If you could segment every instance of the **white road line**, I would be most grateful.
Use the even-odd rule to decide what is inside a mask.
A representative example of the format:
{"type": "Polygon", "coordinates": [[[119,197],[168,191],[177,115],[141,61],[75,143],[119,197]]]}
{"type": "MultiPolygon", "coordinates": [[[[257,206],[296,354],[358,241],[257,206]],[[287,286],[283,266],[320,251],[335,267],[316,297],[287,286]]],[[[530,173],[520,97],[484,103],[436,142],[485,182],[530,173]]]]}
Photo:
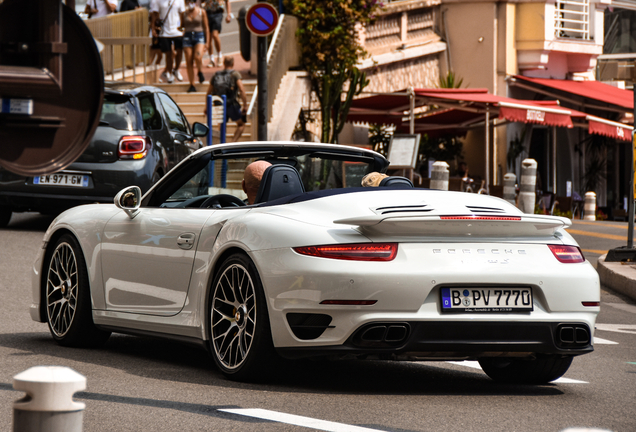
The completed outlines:
{"type": "Polygon", "coordinates": [[[603,303],[603,305],[611,306],[611,307],[628,312],[635,314],[636,314],[636,306],[623,303],[603,303]]]}
{"type": "Polygon", "coordinates": [[[632,334],[636,334],[636,324],[611,324],[597,323],[595,327],[596,330],[607,331],[622,333],[632,334]]]}
{"type": "Polygon", "coordinates": [[[325,431],[334,432],[385,432],[379,430],[333,422],[316,419],[273,411],[262,409],[219,409],[219,411],[240,415],[263,419],[288,424],[325,431]]]}
{"type": "Polygon", "coordinates": [[[600,344],[612,345],[616,344],[617,345],[619,343],[612,341],[608,340],[594,336],[593,341],[593,345],[600,344]]]}
{"type": "MultiPolygon", "coordinates": [[[[449,363],[457,365],[481,370],[480,364],[476,361],[461,361],[459,362],[447,362],[449,363]]],[[[566,384],[564,383],[573,384],[587,384],[588,382],[561,377],[561,378],[551,382],[555,383],[559,383],[566,384]]]]}

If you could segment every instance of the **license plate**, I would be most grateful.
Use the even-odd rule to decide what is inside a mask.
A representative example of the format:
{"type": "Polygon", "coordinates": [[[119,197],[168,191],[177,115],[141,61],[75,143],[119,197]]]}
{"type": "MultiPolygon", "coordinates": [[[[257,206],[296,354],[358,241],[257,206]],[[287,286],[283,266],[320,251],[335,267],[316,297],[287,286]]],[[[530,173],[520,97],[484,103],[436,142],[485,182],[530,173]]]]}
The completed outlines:
{"type": "Polygon", "coordinates": [[[472,312],[474,313],[485,312],[495,313],[500,312],[525,312],[533,310],[533,300],[531,287],[483,287],[465,288],[459,287],[455,288],[445,287],[441,289],[442,312],[472,312]]]}
{"type": "Polygon", "coordinates": [[[58,173],[60,174],[44,175],[33,178],[33,184],[38,185],[51,185],[60,186],[83,187],[89,187],[89,176],[83,175],[58,173]]]}

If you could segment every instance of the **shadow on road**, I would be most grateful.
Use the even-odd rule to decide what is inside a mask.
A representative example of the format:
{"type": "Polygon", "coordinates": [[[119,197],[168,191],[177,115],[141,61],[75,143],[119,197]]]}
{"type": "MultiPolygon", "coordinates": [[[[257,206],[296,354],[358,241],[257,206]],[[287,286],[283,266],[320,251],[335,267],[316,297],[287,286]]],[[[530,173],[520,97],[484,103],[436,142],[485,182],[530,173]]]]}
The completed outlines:
{"type": "MultiPolygon", "coordinates": [[[[262,390],[288,393],[292,392],[331,394],[429,395],[472,395],[551,396],[564,394],[556,385],[530,386],[496,384],[480,371],[464,370],[461,366],[445,367],[439,363],[375,361],[307,361],[293,361],[281,360],[260,383],[240,383],[227,380],[215,367],[211,358],[203,349],[160,339],[114,334],[102,349],[73,349],[59,346],[45,333],[0,334],[0,346],[21,350],[17,355],[37,355],[119,369],[131,375],[161,380],[231,388],[262,390]]],[[[49,359],[42,359],[50,364],[56,363],[49,359]]]]}

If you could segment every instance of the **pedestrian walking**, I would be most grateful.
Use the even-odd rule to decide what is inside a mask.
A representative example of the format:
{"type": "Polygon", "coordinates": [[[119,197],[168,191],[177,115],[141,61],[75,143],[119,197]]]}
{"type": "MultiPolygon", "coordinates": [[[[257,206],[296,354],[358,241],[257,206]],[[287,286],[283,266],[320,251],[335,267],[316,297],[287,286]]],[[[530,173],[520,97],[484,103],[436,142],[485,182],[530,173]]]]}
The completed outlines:
{"type": "Polygon", "coordinates": [[[202,64],[203,54],[205,47],[205,41],[209,39],[209,31],[207,19],[207,15],[201,8],[196,5],[196,0],[187,0],[187,6],[186,10],[182,15],[181,20],[184,29],[183,46],[186,62],[188,79],[190,83],[189,92],[196,92],[195,85],[194,70],[195,62],[198,73],[199,82],[203,84],[205,80],[202,70],[202,64]]]}
{"type": "Polygon", "coordinates": [[[139,4],[138,0],[123,0],[120,5],[119,13],[120,12],[122,12],[129,11],[141,8],[140,4],[139,4]]]}
{"type": "MultiPolygon", "coordinates": [[[[226,96],[226,105],[227,117],[236,123],[237,127],[233,138],[233,142],[237,142],[240,138],[245,128],[247,107],[247,98],[241,75],[238,71],[233,70],[234,60],[233,56],[226,56],[223,61],[224,69],[215,73],[209,84],[207,95],[226,96]],[[241,102],[237,99],[240,97],[241,102]]],[[[207,115],[207,105],[203,113],[207,115]]]]}
{"type": "Polygon", "coordinates": [[[210,61],[207,67],[212,67],[216,66],[221,67],[222,57],[223,59],[221,46],[220,33],[222,29],[222,24],[224,13],[226,14],[225,22],[230,23],[232,16],[230,2],[229,0],[208,0],[205,4],[205,8],[208,20],[210,34],[210,38],[207,39],[208,47],[208,52],[210,57],[210,61]],[[216,48],[217,56],[217,62],[214,61],[214,52],[213,48],[216,48]]]}
{"type": "Polygon", "coordinates": [[[184,0],[152,0],[150,9],[152,18],[151,27],[153,33],[153,37],[158,37],[158,44],[162,53],[166,54],[166,65],[160,79],[169,83],[173,82],[175,78],[179,81],[183,81],[183,77],[179,71],[180,66],[183,54],[183,36],[181,20],[181,15],[185,10],[184,0]]]}
{"type": "Polygon", "coordinates": [[[88,0],[86,4],[85,11],[89,18],[96,18],[108,15],[117,11],[117,3],[106,0],[88,0]]]}

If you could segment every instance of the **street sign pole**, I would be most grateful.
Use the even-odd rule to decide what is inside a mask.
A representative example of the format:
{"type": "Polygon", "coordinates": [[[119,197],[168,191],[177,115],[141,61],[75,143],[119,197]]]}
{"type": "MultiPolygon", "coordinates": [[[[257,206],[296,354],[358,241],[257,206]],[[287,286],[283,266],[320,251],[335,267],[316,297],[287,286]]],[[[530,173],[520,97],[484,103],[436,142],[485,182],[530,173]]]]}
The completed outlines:
{"type": "Polygon", "coordinates": [[[268,84],[267,73],[267,37],[258,37],[257,48],[257,56],[258,60],[257,69],[257,84],[258,88],[257,101],[257,139],[260,141],[267,141],[268,139],[267,121],[268,117],[268,93],[267,88],[268,84]]]}
{"type": "Polygon", "coordinates": [[[268,3],[259,0],[259,2],[251,6],[248,10],[245,16],[245,23],[250,32],[257,36],[257,139],[260,141],[268,141],[267,123],[268,117],[268,91],[267,62],[267,47],[268,49],[267,37],[274,32],[278,24],[278,13],[274,7],[268,3]]]}

